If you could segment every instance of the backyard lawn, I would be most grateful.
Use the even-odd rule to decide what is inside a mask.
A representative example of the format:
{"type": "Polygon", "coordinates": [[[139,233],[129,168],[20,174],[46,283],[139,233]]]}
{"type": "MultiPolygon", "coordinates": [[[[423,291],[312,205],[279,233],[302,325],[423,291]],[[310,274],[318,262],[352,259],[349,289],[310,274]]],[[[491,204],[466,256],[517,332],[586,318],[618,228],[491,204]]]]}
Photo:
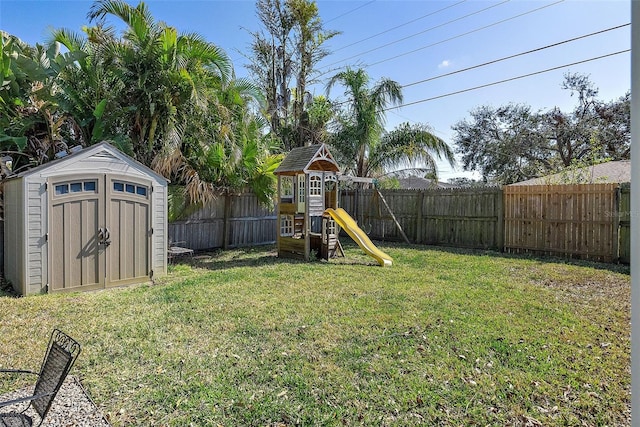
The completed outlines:
{"type": "Polygon", "coordinates": [[[345,259],[307,263],[277,258],[273,247],[211,253],[171,266],[169,275],[151,284],[79,294],[58,294],[19,298],[0,296],[0,367],[38,367],[52,327],[59,327],[81,342],[83,350],[73,371],[114,426],[142,425],[157,426],[303,426],[362,425],[393,426],[417,425],[630,426],[630,279],[627,267],[510,256],[489,252],[453,250],[412,246],[380,245],[395,260],[391,268],[381,268],[356,247],[347,246],[345,259]]]}

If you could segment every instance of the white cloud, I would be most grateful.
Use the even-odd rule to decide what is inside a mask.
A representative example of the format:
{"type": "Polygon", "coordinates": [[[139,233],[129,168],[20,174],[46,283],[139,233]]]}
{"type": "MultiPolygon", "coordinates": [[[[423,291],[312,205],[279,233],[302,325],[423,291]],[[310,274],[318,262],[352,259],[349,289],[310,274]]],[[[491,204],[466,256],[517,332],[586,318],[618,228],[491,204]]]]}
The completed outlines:
{"type": "Polygon", "coordinates": [[[450,60],[446,59],[448,60],[443,60],[438,66],[439,69],[448,68],[451,64],[450,60]]]}

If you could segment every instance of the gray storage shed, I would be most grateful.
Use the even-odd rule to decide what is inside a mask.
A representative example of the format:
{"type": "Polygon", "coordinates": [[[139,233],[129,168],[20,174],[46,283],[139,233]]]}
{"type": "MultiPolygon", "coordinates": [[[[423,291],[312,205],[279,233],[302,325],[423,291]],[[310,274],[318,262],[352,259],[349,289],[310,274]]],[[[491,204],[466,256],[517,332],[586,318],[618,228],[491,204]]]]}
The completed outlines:
{"type": "Polygon", "coordinates": [[[148,281],[150,276],[167,274],[167,179],[124,154],[110,144],[104,142],[29,170],[7,180],[4,185],[4,253],[5,277],[21,295],[50,292],[92,290],[148,281]]]}

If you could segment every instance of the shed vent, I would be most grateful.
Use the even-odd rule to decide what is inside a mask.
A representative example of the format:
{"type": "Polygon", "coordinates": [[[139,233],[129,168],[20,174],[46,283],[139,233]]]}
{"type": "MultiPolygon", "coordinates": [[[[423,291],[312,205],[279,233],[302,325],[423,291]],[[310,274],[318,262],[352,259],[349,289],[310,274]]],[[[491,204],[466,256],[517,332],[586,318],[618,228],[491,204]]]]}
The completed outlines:
{"type": "Polygon", "coordinates": [[[118,158],[111,153],[107,152],[109,151],[104,150],[96,153],[90,157],[94,159],[105,160],[110,160],[108,161],[118,160],[118,158]]]}

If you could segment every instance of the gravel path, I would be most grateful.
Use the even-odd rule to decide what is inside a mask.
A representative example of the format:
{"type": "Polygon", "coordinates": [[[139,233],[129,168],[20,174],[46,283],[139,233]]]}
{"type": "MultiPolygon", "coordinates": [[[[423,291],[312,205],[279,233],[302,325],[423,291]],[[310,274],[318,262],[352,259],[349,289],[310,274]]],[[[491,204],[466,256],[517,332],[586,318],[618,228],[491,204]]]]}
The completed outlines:
{"type": "MultiPolygon", "coordinates": [[[[72,376],[68,376],[53,402],[50,410],[42,425],[44,427],[109,427],[110,425],[106,419],[91,399],[78,380],[72,376]]],[[[0,396],[0,401],[5,401],[24,396],[28,396],[32,389],[32,387],[13,392],[14,393],[5,394],[0,396]]],[[[10,412],[13,410],[21,410],[25,404],[17,405],[0,408],[2,412],[10,412]]],[[[30,406],[26,414],[34,417],[34,421],[39,419],[30,406]]]]}

